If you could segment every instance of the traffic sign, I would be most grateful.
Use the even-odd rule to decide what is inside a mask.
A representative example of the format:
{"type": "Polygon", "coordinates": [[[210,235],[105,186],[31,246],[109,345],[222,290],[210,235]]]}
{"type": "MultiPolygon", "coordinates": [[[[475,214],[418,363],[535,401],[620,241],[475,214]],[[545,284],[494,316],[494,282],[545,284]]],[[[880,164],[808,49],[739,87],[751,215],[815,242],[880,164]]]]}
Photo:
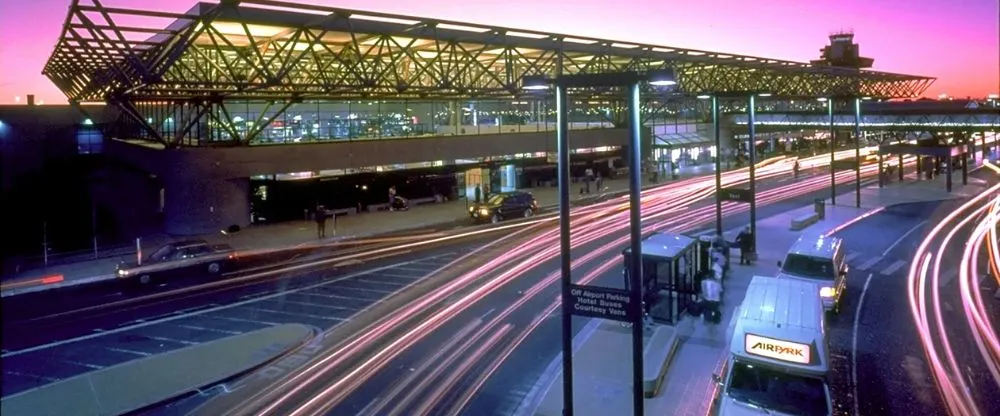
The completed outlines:
{"type": "Polygon", "coordinates": [[[578,285],[571,285],[569,302],[571,303],[573,315],[627,322],[635,322],[639,315],[638,302],[633,302],[628,292],[624,290],[594,286],[578,285]]]}

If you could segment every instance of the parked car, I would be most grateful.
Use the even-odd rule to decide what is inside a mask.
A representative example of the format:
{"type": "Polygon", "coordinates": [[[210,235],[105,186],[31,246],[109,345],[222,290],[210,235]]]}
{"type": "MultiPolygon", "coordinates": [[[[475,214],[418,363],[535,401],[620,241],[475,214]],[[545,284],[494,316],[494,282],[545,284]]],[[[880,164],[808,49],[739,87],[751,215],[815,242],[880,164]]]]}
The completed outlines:
{"type": "Polygon", "coordinates": [[[217,275],[229,268],[236,257],[236,252],[227,244],[211,245],[201,239],[176,242],[162,246],[146,258],[140,263],[122,263],[117,266],[116,275],[119,279],[128,279],[144,285],[162,281],[175,277],[188,277],[202,275],[217,275]]]}
{"type": "Polygon", "coordinates": [[[511,191],[492,195],[484,202],[473,205],[469,207],[469,214],[472,219],[477,222],[488,222],[497,223],[503,220],[514,218],[525,218],[533,216],[539,209],[537,202],[531,193],[520,191],[511,191]]]}

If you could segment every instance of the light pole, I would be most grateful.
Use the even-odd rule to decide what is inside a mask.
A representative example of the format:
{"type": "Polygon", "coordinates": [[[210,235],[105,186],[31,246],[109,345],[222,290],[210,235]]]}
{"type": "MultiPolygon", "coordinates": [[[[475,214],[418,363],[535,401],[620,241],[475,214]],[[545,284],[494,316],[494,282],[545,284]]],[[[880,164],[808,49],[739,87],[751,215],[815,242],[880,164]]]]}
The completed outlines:
{"type": "Polygon", "coordinates": [[[721,155],[722,157],[720,130],[720,113],[718,100],[718,96],[698,96],[699,99],[711,98],[711,111],[713,124],[715,153],[715,206],[716,228],[716,235],[721,237],[723,233],[722,216],[722,192],[721,177],[722,173],[721,164],[721,155]]]}
{"type": "Polygon", "coordinates": [[[834,118],[834,108],[835,102],[833,98],[829,98],[825,101],[827,102],[829,122],[829,127],[830,167],[831,205],[836,205],[836,170],[835,163],[836,141],[836,134],[834,118]]]}
{"type": "Polygon", "coordinates": [[[633,404],[634,414],[640,416],[644,415],[643,356],[642,288],[641,217],[641,145],[640,86],[645,81],[654,86],[664,86],[676,84],[673,71],[669,68],[641,74],[635,72],[561,75],[552,80],[542,76],[522,76],[522,88],[528,90],[544,90],[554,86],[556,90],[557,114],[557,133],[560,222],[562,339],[563,395],[563,416],[573,416],[572,323],[573,306],[570,302],[575,297],[572,293],[570,232],[569,179],[570,158],[568,136],[568,109],[567,90],[571,88],[626,87],[629,126],[630,210],[630,261],[628,267],[629,275],[629,320],[632,324],[633,404]]]}
{"type": "MultiPolygon", "coordinates": [[[[751,253],[756,253],[756,189],[755,176],[756,154],[755,126],[756,106],[756,94],[750,94],[748,101],[748,128],[750,151],[749,183],[750,201],[750,233],[752,237],[751,244],[751,253]]],[[[758,94],[763,97],[772,95],[768,93],[758,94]]]]}
{"type": "Polygon", "coordinates": [[[860,168],[862,161],[860,151],[861,129],[861,103],[862,99],[856,97],[854,100],[854,124],[855,146],[855,177],[856,181],[855,185],[856,195],[856,207],[861,208],[861,172],[860,168]]]}

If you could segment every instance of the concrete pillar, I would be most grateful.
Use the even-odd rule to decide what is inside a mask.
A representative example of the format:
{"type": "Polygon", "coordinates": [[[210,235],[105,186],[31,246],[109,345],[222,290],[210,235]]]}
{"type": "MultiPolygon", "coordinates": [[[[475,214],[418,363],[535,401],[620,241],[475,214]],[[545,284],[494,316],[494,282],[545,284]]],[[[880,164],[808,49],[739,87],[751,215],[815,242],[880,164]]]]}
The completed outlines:
{"type": "Polygon", "coordinates": [[[163,178],[164,188],[164,232],[173,235],[189,235],[214,234],[232,225],[247,227],[250,222],[250,178],[214,178],[209,176],[193,175],[180,172],[163,178]]]}
{"type": "Polygon", "coordinates": [[[449,101],[449,126],[454,134],[460,134],[461,128],[461,110],[459,101],[449,101]]]}

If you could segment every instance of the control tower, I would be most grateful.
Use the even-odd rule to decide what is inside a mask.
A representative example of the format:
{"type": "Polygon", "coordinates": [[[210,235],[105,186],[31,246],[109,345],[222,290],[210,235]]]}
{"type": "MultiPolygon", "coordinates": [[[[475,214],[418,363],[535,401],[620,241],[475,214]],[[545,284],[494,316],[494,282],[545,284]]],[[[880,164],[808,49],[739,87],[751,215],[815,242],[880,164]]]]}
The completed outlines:
{"type": "Polygon", "coordinates": [[[850,32],[840,32],[830,35],[830,45],[824,47],[820,49],[821,55],[820,59],[812,60],[811,64],[815,66],[830,66],[851,68],[858,69],[864,69],[873,67],[874,58],[860,57],[859,45],[854,42],[854,34],[850,32]]]}

